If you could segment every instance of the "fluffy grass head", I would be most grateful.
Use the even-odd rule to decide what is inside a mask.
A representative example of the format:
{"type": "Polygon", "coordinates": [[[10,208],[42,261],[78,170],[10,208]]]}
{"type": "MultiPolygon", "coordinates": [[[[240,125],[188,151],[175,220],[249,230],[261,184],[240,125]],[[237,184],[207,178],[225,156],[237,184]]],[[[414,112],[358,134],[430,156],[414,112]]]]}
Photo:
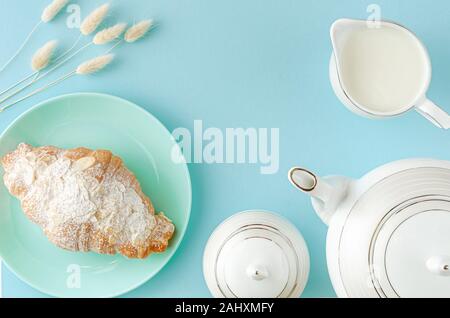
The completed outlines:
{"type": "Polygon", "coordinates": [[[95,58],[85,62],[78,66],[76,70],[76,74],[79,75],[87,75],[92,74],[98,72],[102,70],[113,61],[115,55],[111,54],[107,54],[109,55],[105,55],[99,56],[95,58]]]}
{"type": "Polygon", "coordinates": [[[53,20],[67,4],[68,4],[69,0],[53,0],[53,2],[46,7],[43,12],[41,16],[41,20],[45,23],[47,23],[53,20]]]}
{"type": "Polygon", "coordinates": [[[34,55],[32,59],[31,65],[33,70],[35,71],[39,71],[45,69],[50,63],[55,50],[57,45],[57,40],[53,40],[48,42],[37,51],[34,55]]]}
{"type": "Polygon", "coordinates": [[[110,8],[110,5],[111,4],[107,3],[99,7],[89,14],[83,21],[80,28],[80,32],[84,35],[86,36],[92,34],[99,26],[104,20],[110,8]]]}
{"type": "Polygon", "coordinates": [[[145,20],[138,23],[129,28],[125,34],[124,38],[126,42],[131,43],[138,41],[140,39],[146,35],[153,26],[155,22],[151,19],[148,20],[145,20]]]}
{"type": "Polygon", "coordinates": [[[102,45],[107,44],[115,40],[121,36],[125,30],[128,24],[124,23],[120,23],[108,28],[107,28],[101,31],[96,34],[92,42],[96,45],[102,45]]]}

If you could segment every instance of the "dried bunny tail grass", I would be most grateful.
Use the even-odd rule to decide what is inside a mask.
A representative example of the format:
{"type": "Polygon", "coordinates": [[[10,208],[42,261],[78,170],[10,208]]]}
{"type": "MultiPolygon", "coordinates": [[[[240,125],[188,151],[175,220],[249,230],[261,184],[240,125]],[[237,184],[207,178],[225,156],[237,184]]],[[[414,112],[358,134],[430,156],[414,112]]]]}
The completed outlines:
{"type": "Polygon", "coordinates": [[[95,31],[103,21],[105,18],[110,8],[110,5],[111,4],[107,3],[103,5],[94,10],[91,14],[84,19],[81,25],[80,30],[83,35],[89,35],[95,31]]]}
{"type": "Polygon", "coordinates": [[[114,58],[114,54],[110,54],[106,55],[103,55],[95,58],[91,60],[85,62],[78,66],[76,70],[76,74],[79,75],[88,75],[99,71],[106,67],[107,65],[111,63],[114,58]]]}
{"type": "Polygon", "coordinates": [[[49,64],[53,55],[54,52],[57,45],[57,41],[53,40],[48,42],[35,53],[32,59],[32,61],[31,65],[33,70],[35,71],[39,71],[46,68],[49,64]]]}
{"type": "Polygon", "coordinates": [[[42,22],[47,23],[53,20],[60,11],[66,6],[69,1],[70,0],[53,0],[53,2],[45,8],[42,14],[41,18],[42,22]]]}
{"type": "Polygon", "coordinates": [[[151,29],[154,24],[154,20],[153,19],[149,19],[140,22],[136,24],[129,28],[125,34],[124,38],[126,42],[131,43],[135,42],[142,38],[151,29]]]}
{"type": "Polygon", "coordinates": [[[111,63],[114,57],[112,54],[97,57],[91,60],[85,62],[78,66],[78,68],[48,84],[42,87],[37,89],[29,94],[7,105],[0,108],[0,113],[23,101],[52,87],[57,85],[66,80],[76,75],[88,75],[100,71],[106,67],[110,63],[111,63]]]}
{"type": "MultiPolygon", "coordinates": [[[[24,41],[18,49],[14,54],[0,69],[0,73],[4,71],[20,54],[29,42],[33,35],[38,30],[42,23],[42,21],[39,21],[33,28],[29,34],[27,36],[24,41]]],[[[0,95],[1,95],[6,91],[3,91],[0,95]]],[[[10,89],[6,90],[7,91],[10,89]]]]}
{"type": "Polygon", "coordinates": [[[109,43],[121,36],[125,30],[128,24],[124,23],[120,23],[113,26],[114,27],[107,28],[101,31],[96,34],[92,42],[96,45],[101,45],[109,43]]]}
{"type": "Polygon", "coordinates": [[[42,23],[47,23],[53,20],[58,13],[66,6],[69,0],[53,0],[52,3],[45,8],[41,16],[41,20],[35,25],[22,44],[16,52],[0,69],[0,73],[4,71],[19,55],[28,43],[32,36],[36,31],[42,23]]]}

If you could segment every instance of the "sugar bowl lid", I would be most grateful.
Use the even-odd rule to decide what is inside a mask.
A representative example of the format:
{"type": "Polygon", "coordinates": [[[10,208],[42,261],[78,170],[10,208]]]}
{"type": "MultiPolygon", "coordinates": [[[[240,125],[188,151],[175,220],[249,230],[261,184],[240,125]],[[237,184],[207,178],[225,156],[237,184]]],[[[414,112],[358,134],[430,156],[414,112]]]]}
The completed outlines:
{"type": "Polygon", "coordinates": [[[217,228],[208,241],[204,255],[203,263],[204,277],[213,296],[220,298],[295,298],[300,296],[304,289],[308,279],[310,263],[308,250],[305,241],[299,232],[290,222],[278,215],[268,212],[254,211],[240,213],[228,219],[217,228]]]}

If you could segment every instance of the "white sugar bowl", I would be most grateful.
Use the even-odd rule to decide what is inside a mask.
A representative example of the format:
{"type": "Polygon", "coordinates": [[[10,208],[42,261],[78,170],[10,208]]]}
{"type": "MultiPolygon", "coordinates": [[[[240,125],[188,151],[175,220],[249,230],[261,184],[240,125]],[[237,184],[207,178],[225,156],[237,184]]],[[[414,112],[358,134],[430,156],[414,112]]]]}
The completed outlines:
{"type": "Polygon", "coordinates": [[[204,253],[203,266],[205,280],[213,296],[219,298],[298,298],[302,293],[308,280],[310,265],[309,253],[305,242],[299,231],[286,219],[276,214],[263,211],[249,211],[240,213],[223,222],[214,232],[208,242],[204,253]]]}

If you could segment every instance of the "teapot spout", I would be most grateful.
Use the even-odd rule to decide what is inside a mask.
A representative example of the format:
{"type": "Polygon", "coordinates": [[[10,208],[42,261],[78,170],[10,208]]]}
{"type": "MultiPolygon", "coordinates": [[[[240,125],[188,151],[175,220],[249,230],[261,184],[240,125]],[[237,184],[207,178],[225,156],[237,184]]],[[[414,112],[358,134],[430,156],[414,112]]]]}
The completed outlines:
{"type": "Polygon", "coordinates": [[[312,197],[312,203],[315,210],[324,223],[328,225],[333,215],[338,207],[347,195],[349,186],[352,181],[348,178],[344,177],[333,177],[321,178],[308,170],[301,168],[293,168],[289,173],[289,180],[296,188],[312,197]]]}

